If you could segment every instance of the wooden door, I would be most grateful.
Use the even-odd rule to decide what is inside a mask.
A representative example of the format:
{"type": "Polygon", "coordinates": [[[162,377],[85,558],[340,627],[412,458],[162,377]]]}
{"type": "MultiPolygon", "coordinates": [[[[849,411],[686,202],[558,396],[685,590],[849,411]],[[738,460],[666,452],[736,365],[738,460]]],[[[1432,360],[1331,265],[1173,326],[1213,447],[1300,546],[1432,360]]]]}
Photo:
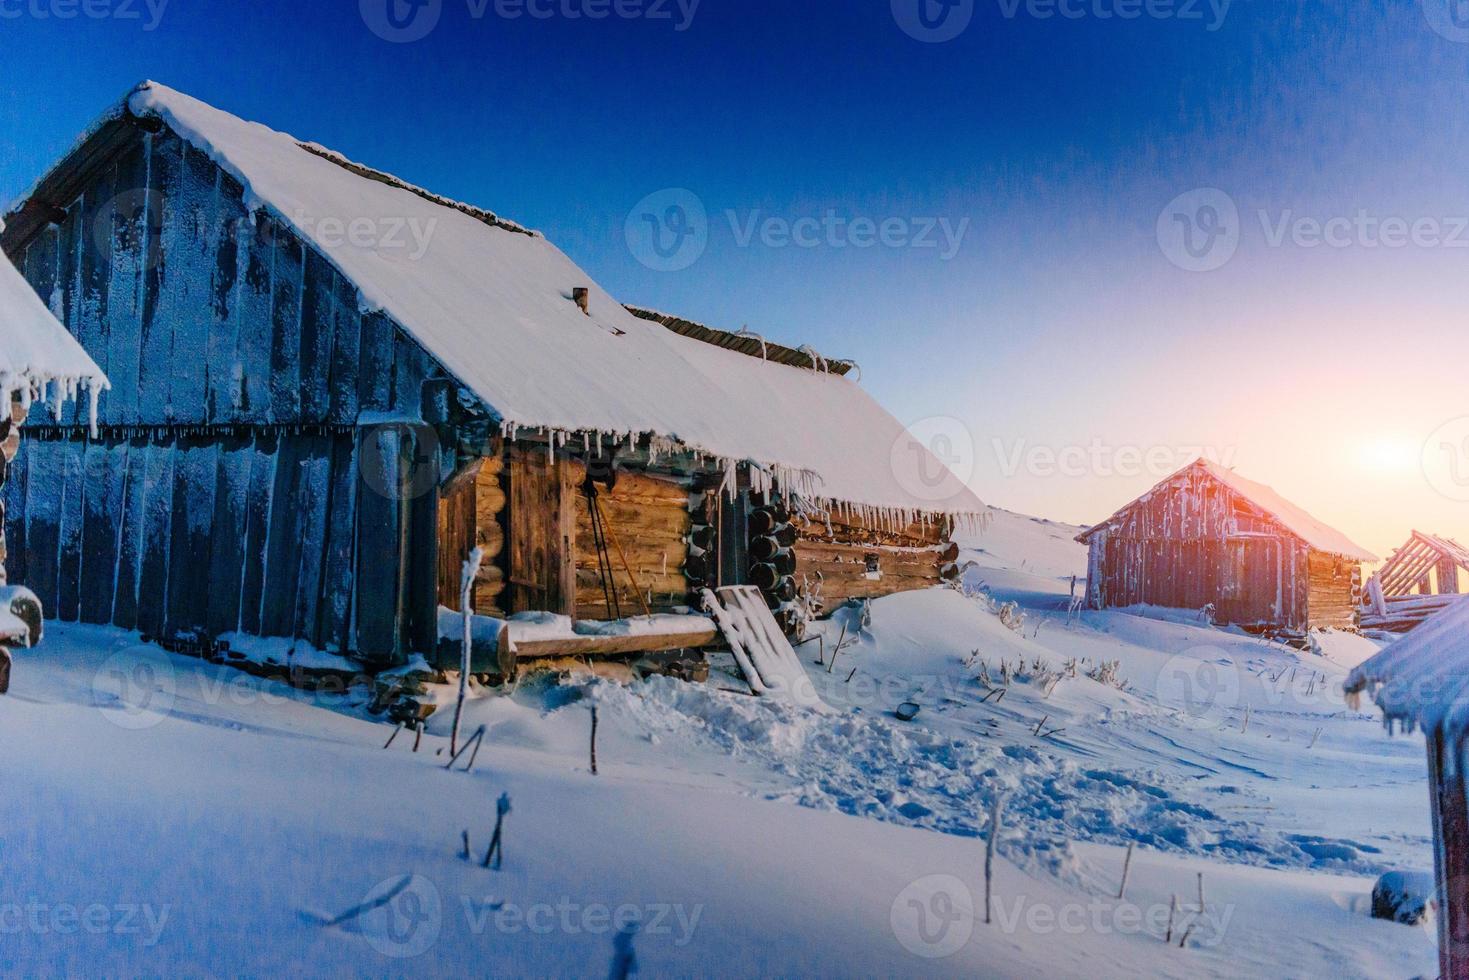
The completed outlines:
{"type": "Polygon", "coordinates": [[[571,468],[562,460],[550,460],[545,450],[511,449],[508,460],[509,522],[509,612],[546,611],[575,616],[575,493],[571,468]]]}

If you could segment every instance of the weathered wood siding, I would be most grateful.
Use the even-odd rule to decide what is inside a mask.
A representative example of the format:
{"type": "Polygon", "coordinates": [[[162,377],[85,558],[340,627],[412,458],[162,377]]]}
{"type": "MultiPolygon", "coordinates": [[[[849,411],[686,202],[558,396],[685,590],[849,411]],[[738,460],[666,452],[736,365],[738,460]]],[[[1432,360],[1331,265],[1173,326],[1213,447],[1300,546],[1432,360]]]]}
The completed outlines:
{"type": "Polygon", "coordinates": [[[1332,628],[1345,629],[1357,626],[1360,604],[1361,573],[1360,566],[1335,556],[1313,551],[1309,557],[1309,623],[1314,628],[1332,628]]]}
{"type": "MultiPolygon", "coordinates": [[[[1313,624],[1311,549],[1267,514],[1216,480],[1192,473],[1184,483],[1146,497],[1093,533],[1090,540],[1089,584],[1093,605],[1103,608],[1145,604],[1196,610],[1214,603],[1217,621],[1246,625],[1305,630],[1313,624]]],[[[1340,598],[1332,586],[1322,596],[1333,604],[1340,598]]],[[[1346,597],[1350,604],[1351,581],[1348,573],[1346,597]]],[[[1327,617],[1335,621],[1335,609],[1327,617]]]]}
{"type": "Polygon", "coordinates": [[[574,554],[575,546],[575,497],[577,489],[571,464],[563,459],[552,460],[543,448],[510,448],[507,459],[508,513],[508,612],[547,611],[574,617],[576,592],[574,554]]]}
{"type": "Polygon", "coordinates": [[[7,528],[28,585],[33,583],[53,616],[143,629],[152,634],[242,632],[309,639],[315,645],[390,664],[431,641],[435,577],[436,437],[422,423],[425,383],[445,376],[430,356],[383,315],[360,312],[356,290],[316,252],[268,214],[248,215],[238,183],[172,133],[137,133],[87,176],[60,223],[41,228],[27,241],[4,241],[10,256],[113,382],[100,404],[100,439],[86,436],[84,399],[57,418],[43,405],[32,408],[18,465],[24,476],[7,487],[7,528]]]}
{"type": "Polygon", "coordinates": [[[477,614],[499,618],[505,615],[502,598],[506,583],[504,570],[505,544],[504,520],[507,500],[504,485],[505,464],[502,458],[492,456],[481,459],[464,478],[448,488],[441,498],[439,514],[439,568],[438,603],[447,608],[461,612],[461,579],[464,559],[475,546],[482,548],[485,556],[474,589],[474,609],[477,614]]]}

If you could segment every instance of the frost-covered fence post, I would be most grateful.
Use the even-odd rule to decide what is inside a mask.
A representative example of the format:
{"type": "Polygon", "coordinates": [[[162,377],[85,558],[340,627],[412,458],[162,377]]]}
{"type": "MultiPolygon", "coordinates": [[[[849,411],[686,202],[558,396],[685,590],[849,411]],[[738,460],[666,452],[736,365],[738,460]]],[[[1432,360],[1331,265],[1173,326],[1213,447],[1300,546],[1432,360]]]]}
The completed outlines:
{"type": "Polygon", "coordinates": [[[997,838],[1000,826],[1001,815],[1004,799],[1003,794],[997,794],[992,804],[984,867],[985,877],[985,921],[987,925],[991,923],[993,864],[997,838]]]}
{"type": "Polygon", "coordinates": [[[1135,843],[1129,843],[1126,854],[1121,880],[1118,897],[1119,901],[1125,899],[1125,892],[1127,887],[1130,871],[1130,867],[1135,845],[1135,843]]]}
{"type": "Polygon", "coordinates": [[[598,726],[598,713],[597,708],[594,704],[591,709],[590,752],[590,768],[591,774],[598,775],[596,747],[598,726]]]}
{"type": "Polygon", "coordinates": [[[502,840],[504,820],[505,816],[511,811],[511,801],[507,793],[502,793],[497,802],[497,818],[490,844],[485,856],[482,866],[487,869],[499,870],[502,864],[503,846],[502,840]]]}
{"type": "Polygon", "coordinates": [[[474,584],[479,574],[484,558],[484,550],[477,546],[470,553],[463,565],[461,580],[461,606],[463,617],[463,624],[460,677],[451,740],[451,757],[457,755],[463,707],[467,695],[468,679],[472,664],[472,630],[473,612],[472,601],[474,584]]]}

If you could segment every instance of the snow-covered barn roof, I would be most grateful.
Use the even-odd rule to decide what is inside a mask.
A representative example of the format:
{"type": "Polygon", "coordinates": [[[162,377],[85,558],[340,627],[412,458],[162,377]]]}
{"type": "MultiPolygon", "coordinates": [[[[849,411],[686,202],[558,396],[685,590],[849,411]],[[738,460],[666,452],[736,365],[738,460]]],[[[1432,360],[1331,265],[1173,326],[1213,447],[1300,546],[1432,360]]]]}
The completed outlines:
{"type": "Polygon", "coordinates": [[[1353,697],[1367,691],[1382,710],[1389,726],[1396,722],[1408,730],[1415,728],[1463,731],[1469,723],[1469,597],[1463,597],[1352,671],[1344,688],[1353,697]]]}
{"type": "Polygon", "coordinates": [[[650,437],[663,448],[692,450],[727,463],[756,462],[759,474],[814,498],[903,515],[981,513],[984,504],[855,382],[832,372],[768,362],[683,335],[628,311],[546,238],[481,210],[440,197],[350,161],[324,148],[228,114],[157,83],[145,82],[98,125],[98,131],[124,114],[160,121],[242,183],[247,207],[270,212],[323,254],[357,289],[363,310],[384,312],[498,415],[506,429],[650,437]],[[390,243],[381,232],[388,227],[426,231],[425,248],[403,247],[406,231],[390,243]],[[364,219],[380,234],[342,234],[342,227],[364,219]],[[589,288],[589,314],[584,314],[572,297],[579,286],[589,288]],[[934,486],[934,472],[949,477],[934,486]]]}
{"type": "Polygon", "coordinates": [[[1186,479],[1191,472],[1201,471],[1247,500],[1313,549],[1358,561],[1369,562],[1378,560],[1375,555],[1353,542],[1342,533],[1313,517],[1266,485],[1249,480],[1214,462],[1201,458],[1166,478],[1141,497],[1125,506],[1111,517],[1081,534],[1077,540],[1084,542],[1096,531],[1122,516],[1138,504],[1186,479]]]}
{"type": "Polygon", "coordinates": [[[75,397],[82,388],[87,390],[94,406],[96,395],[109,386],[104,373],[59,322],[48,307],[4,254],[0,252],[0,405],[9,405],[11,393],[20,392],[23,398],[47,398],[59,408],[64,400],[75,397]]]}

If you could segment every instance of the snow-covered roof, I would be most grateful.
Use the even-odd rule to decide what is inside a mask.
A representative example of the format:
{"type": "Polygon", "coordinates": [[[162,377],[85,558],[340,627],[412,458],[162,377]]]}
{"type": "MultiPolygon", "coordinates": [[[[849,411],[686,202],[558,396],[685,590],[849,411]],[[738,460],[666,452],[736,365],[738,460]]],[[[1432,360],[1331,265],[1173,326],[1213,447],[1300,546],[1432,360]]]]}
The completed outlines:
{"type": "Polygon", "coordinates": [[[59,409],[64,400],[75,397],[81,389],[86,388],[94,406],[97,395],[109,385],[103,372],[59,322],[56,317],[4,254],[0,252],[0,405],[9,405],[11,393],[20,392],[23,399],[47,398],[59,409]]]}
{"type": "Polygon", "coordinates": [[[1382,710],[1390,727],[1395,721],[1410,731],[1417,726],[1429,731],[1440,727],[1462,732],[1469,723],[1469,597],[1463,597],[1355,669],[1346,680],[1346,692],[1354,696],[1367,691],[1382,710]]]}
{"type": "Polygon", "coordinates": [[[1376,555],[1356,544],[1339,531],[1320,521],[1264,484],[1249,480],[1212,461],[1201,460],[1197,463],[1216,479],[1276,519],[1315,550],[1367,562],[1378,560],[1376,555]]]}
{"type": "Polygon", "coordinates": [[[236,117],[157,83],[146,82],[130,93],[125,108],[137,117],[157,117],[242,183],[248,208],[265,209],[299,233],[357,287],[362,308],[389,315],[498,415],[507,428],[649,437],[665,449],[685,448],[729,463],[754,461],[764,475],[814,498],[872,508],[892,517],[925,513],[980,513],[985,505],[854,381],[829,373],[768,362],[692,339],[632,314],[547,239],[482,212],[385,177],[315,145],[236,117]],[[343,235],[340,228],[362,218],[379,228],[417,228],[428,235],[421,252],[381,235],[343,235]],[[575,287],[589,287],[589,316],[572,300],[575,287]]]}
{"type": "Polygon", "coordinates": [[[1192,471],[1199,470],[1226,486],[1280,523],[1286,529],[1315,550],[1359,561],[1370,562],[1378,560],[1375,555],[1353,542],[1339,531],[1320,521],[1267,486],[1240,476],[1233,471],[1209,460],[1201,458],[1161,482],[1146,494],[1105,521],[1079,536],[1079,540],[1085,540],[1098,528],[1104,526],[1142,501],[1167,488],[1192,471]]]}

